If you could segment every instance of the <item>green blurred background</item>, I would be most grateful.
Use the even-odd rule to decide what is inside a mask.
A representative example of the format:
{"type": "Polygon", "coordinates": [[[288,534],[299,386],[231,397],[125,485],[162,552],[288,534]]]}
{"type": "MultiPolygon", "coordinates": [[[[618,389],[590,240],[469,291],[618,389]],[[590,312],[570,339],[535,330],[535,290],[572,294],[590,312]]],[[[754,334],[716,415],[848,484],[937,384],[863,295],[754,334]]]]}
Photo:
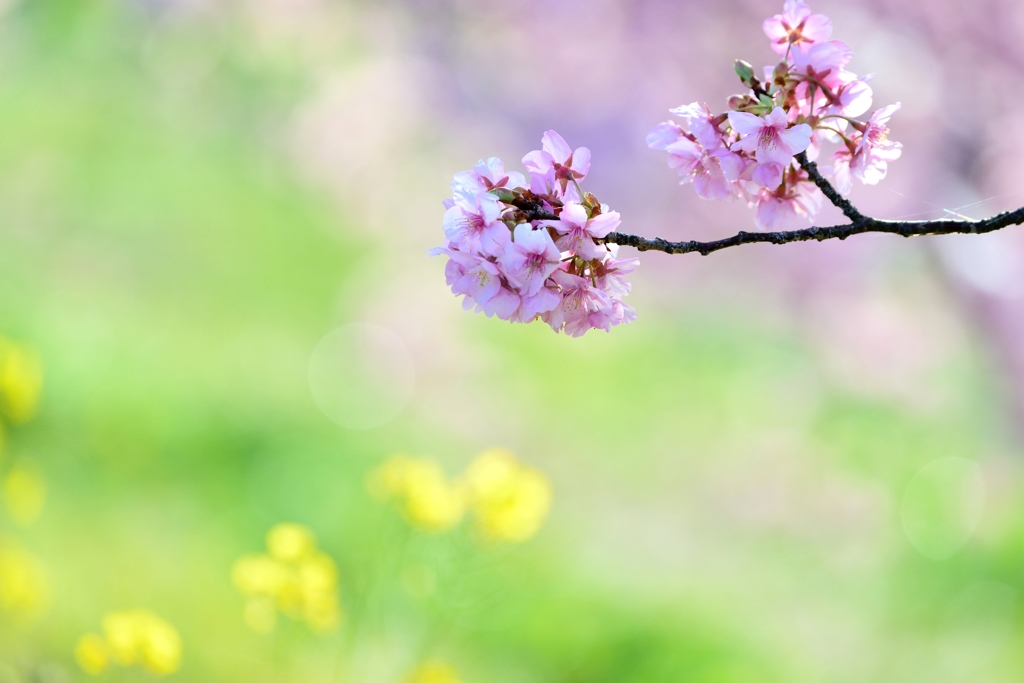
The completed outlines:
{"type": "MultiPolygon", "coordinates": [[[[40,592],[34,605],[5,604],[0,570],[0,682],[92,681],[74,661],[75,644],[113,610],[150,609],[176,627],[183,644],[179,681],[388,683],[408,680],[424,662],[442,663],[463,683],[1018,681],[1024,676],[1024,477],[1006,349],[1021,345],[966,311],[974,302],[933,240],[758,248],[706,258],[645,255],[633,284],[637,323],[576,340],[465,313],[443,285],[443,264],[424,253],[442,240],[440,202],[452,173],[496,152],[511,166],[550,126],[595,152],[594,190],[624,214],[628,231],[670,237],[689,216],[696,232],[726,234],[751,220],[743,207],[699,207],[641,141],[670,105],[729,94],[732,57],[771,59],[758,27],[775,3],[595,3],[431,3],[7,0],[0,28],[0,334],[37,352],[45,376],[38,414],[24,425],[7,424],[0,468],[46,486],[40,512],[18,510],[18,483],[6,485],[0,544],[27,555],[40,592]],[[401,452],[435,457],[454,478],[481,450],[506,447],[552,482],[553,508],[536,538],[520,544],[483,543],[467,523],[445,533],[423,533],[367,493],[366,477],[388,457],[401,452]],[[241,555],[263,552],[266,531],[281,521],[307,524],[338,568],[343,624],[324,635],[285,618],[270,635],[248,630],[230,569],[241,555]],[[556,66],[528,89],[512,66],[549,38],[541,19],[583,29],[548,58],[556,66]],[[311,359],[322,338],[367,322],[380,336],[335,358],[335,375],[319,376],[311,359]],[[644,70],[622,57],[616,71],[600,70],[602,56],[649,53],[644,70]],[[700,62],[669,39],[691,34],[700,62]],[[334,411],[317,406],[317,390],[334,397],[334,411]]],[[[923,191],[914,180],[935,158],[909,148],[916,134],[894,122],[894,136],[908,144],[889,181],[913,199],[865,194],[866,205],[904,214],[1004,192],[969,176],[923,191]]],[[[856,51],[880,25],[897,32],[913,21],[822,3],[856,51]]],[[[878,90],[923,87],[904,58],[878,90]]],[[[938,120],[915,90],[906,96],[909,122],[938,120]]],[[[145,669],[113,667],[100,680],[147,680],[145,669]]],[[[922,32],[907,51],[939,64],[922,32]]]]}

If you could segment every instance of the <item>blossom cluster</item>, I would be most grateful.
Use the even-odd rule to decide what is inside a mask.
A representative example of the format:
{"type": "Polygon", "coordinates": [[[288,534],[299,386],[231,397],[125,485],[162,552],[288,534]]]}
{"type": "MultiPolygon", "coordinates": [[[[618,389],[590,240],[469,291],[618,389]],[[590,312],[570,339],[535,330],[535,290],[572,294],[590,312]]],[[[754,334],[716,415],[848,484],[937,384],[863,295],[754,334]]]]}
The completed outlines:
{"type": "Polygon", "coordinates": [[[539,319],[576,338],[591,329],[610,331],[610,327],[635,320],[635,311],[621,300],[631,289],[625,276],[637,269],[637,259],[617,259],[617,247],[602,240],[622,223],[619,215],[580,188],[580,183],[589,173],[591,153],[585,146],[573,150],[557,132],[547,131],[542,138],[542,148],[522,158],[530,179],[515,171],[506,172],[503,162],[495,157],[480,161],[473,169],[456,174],[451,186],[454,197],[445,201],[446,212],[443,223],[446,239],[444,246],[432,250],[433,255],[447,254],[446,279],[454,294],[464,296],[464,307],[512,322],[528,323],[539,319]]]}
{"type": "Polygon", "coordinates": [[[244,613],[245,624],[258,633],[268,633],[275,628],[278,610],[293,619],[305,621],[314,632],[326,632],[338,627],[341,615],[338,600],[338,572],[334,560],[317,548],[315,536],[309,528],[299,524],[283,523],[274,526],[268,533],[266,541],[268,553],[244,555],[235,562],[231,574],[234,585],[247,598],[244,613]]]}
{"type": "Polygon", "coordinates": [[[528,540],[539,530],[549,511],[551,500],[551,487],[542,473],[519,462],[512,453],[504,449],[496,448],[482,452],[470,463],[462,477],[449,481],[440,465],[434,459],[401,455],[390,458],[372,473],[368,482],[369,491],[377,500],[394,502],[412,526],[424,531],[441,532],[455,527],[468,511],[474,516],[476,532],[486,541],[522,542],[528,540]]]}
{"type": "Polygon", "coordinates": [[[854,178],[865,184],[875,184],[885,177],[888,163],[900,157],[901,145],[888,139],[888,120],[901,107],[898,103],[875,111],[866,121],[857,119],[872,107],[872,92],[867,80],[845,69],[853,56],[848,44],[831,39],[832,23],[825,15],[814,14],[802,0],[786,0],[783,12],[764,21],[763,29],[780,61],[764,68],[762,81],[747,62],[737,61],[735,71],[750,92],[730,97],[728,113],[714,114],[706,104],[694,103],[671,110],[684,124],[669,121],[656,126],[647,137],[648,147],[668,153],[668,165],[678,171],[682,184],[691,183],[701,198],[723,200],[741,199],[756,207],[755,225],[764,230],[786,230],[802,227],[817,214],[824,196],[793,157],[804,151],[812,162],[820,156],[822,143],[839,143],[831,158],[831,166],[822,169],[842,195],[849,194],[854,178]]]}
{"type": "Polygon", "coordinates": [[[180,636],[174,626],[148,610],[107,613],[102,620],[102,635],[91,633],[81,636],[75,649],[75,657],[82,669],[92,675],[98,675],[107,669],[111,662],[126,667],[138,664],[156,675],[167,675],[179,670],[182,650],[180,636]]]}

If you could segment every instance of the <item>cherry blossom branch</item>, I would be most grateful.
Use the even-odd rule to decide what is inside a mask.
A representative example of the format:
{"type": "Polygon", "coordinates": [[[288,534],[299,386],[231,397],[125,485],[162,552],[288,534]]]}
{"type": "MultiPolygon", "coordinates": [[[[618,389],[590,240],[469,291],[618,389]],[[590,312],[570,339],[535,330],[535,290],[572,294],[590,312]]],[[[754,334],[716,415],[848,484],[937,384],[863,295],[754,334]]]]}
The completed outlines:
{"type": "Polygon", "coordinates": [[[985,219],[976,221],[963,220],[893,221],[864,217],[859,221],[847,224],[828,227],[814,227],[791,231],[767,232],[740,232],[731,237],[710,242],[688,241],[673,242],[659,238],[649,239],[634,235],[619,233],[610,233],[604,238],[604,242],[634,247],[641,251],[660,251],[671,254],[679,254],[695,252],[705,255],[727,248],[747,244],[761,243],[782,244],[814,240],[838,239],[843,240],[853,235],[875,232],[899,235],[905,237],[928,235],[959,234],[981,234],[1024,223],[1024,207],[985,219]]]}
{"type": "Polygon", "coordinates": [[[592,166],[589,148],[573,148],[555,131],[544,132],[540,148],[522,157],[530,180],[493,156],[454,176],[443,222],[445,243],[428,253],[448,256],[444,277],[454,294],[464,297],[463,306],[511,322],[527,323],[540,320],[573,336],[633,321],[637,312],[622,301],[631,288],[625,277],[638,267],[638,258],[620,258],[610,244],[675,254],[695,252],[705,255],[742,244],[820,241],[873,232],[905,236],[985,233],[1024,223],[1024,207],[981,220],[893,221],[866,216],[847,199],[853,180],[872,186],[885,178],[888,164],[900,158],[903,146],[890,138],[889,120],[900,108],[899,102],[874,110],[866,121],[856,118],[872,109],[872,91],[866,80],[845,69],[853,55],[846,43],[830,39],[833,27],[827,16],[812,13],[803,0],[786,0],[783,11],[761,25],[780,61],[763,69],[764,82],[750,63],[737,59],[733,69],[748,91],[728,97],[728,111],[716,114],[706,103],[695,102],[669,110],[684,123],[669,120],[656,125],[645,138],[649,148],[667,153],[668,163],[701,198],[711,200],[741,199],[756,210],[754,222],[759,232],[744,232],[716,241],[672,241],[616,232],[622,217],[580,186],[592,166]],[[795,221],[812,221],[822,204],[820,192],[849,220],[848,224],[783,231],[795,221]],[[830,157],[832,183],[805,154],[826,142],[839,143],[830,157]]]}
{"type": "MultiPolygon", "coordinates": [[[[864,215],[836,190],[820,173],[815,162],[809,161],[804,153],[796,154],[796,160],[827,198],[850,219],[851,223],[827,227],[812,227],[800,230],[767,232],[740,232],[733,236],[719,240],[703,242],[693,240],[673,242],[660,238],[650,239],[626,233],[612,232],[598,242],[634,247],[640,251],[659,251],[671,254],[699,253],[704,256],[723,249],[746,244],[764,243],[779,244],[816,240],[838,239],[843,240],[853,235],[873,232],[899,235],[904,237],[951,234],[981,234],[1024,223],[1024,207],[978,221],[962,220],[895,221],[872,218],[864,215]]],[[[542,202],[517,198],[507,203],[518,209],[524,221],[557,220],[557,216],[544,209],[542,202]]]]}
{"type": "Polygon", "coordinates": [[[800,152],[794,156],[800,166],[814,183],[830,201],[834,205],[841,210],[846,217],[855,225],[862,222],[867,218],[862,214],[823,177],[818,170],[815,162],[807,160],[806,152],[800,152]]]}

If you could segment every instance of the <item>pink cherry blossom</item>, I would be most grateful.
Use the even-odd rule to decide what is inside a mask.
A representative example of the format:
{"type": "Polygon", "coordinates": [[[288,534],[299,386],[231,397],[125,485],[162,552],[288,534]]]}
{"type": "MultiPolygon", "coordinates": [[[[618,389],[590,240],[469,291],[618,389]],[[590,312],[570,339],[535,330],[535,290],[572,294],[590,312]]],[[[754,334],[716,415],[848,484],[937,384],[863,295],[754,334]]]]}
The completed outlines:
{"type": "MultiPolygon", "coordinates": [[[[576,337],[591,328],[606,329],[635,319],[637,313],[619,300],[630,291],[626,276],[636,268],[637,259],[614,259],[612,246],[597,243],[620,225],[620,215],[588,194],[584,205],[578,184],[590,169],[590,151],[583,147],[573,151],[557,133],[549,130],[542,139],[542,149],[527,155],[524,161],[531,172],[529,180],[515,171],[506,171],[501,160],[493,157],[455,175],[451,188],[454,196],[444,201],[445,244],[427,252],[432,255],[448,255],[444,276],[453,293],[463,297],[462,307],[513,322],[528,323],[539,319],[576,337]],[[535,209],[558,217],[528,218],[535,209]]],[[[670,142],[685,133],[678,126],[666,132],[670,142]]]]}
{"type": "Polygon", "coordinates": [[[518,224],[515,229],[513,239],[508,249],[498,258],[498,262],[508,280],[517,287],[522,296],[533,296],[544,286],[544,282],[559,266],[562,256],[545,228],[535,229],[530,224],[518,224]]]}
{"type": "Polygon", "coordinates": [[[451,184],[451,188],[456,195],[460,194],[474,196],[486,193],[495,188],[500,188],[504,187],[513,188],[525,185],[525,179],[522,174],[514,171],[506,173],[503,162],[498,157],[491,157],[485,161],[481,159],[473,169],[455,174],[454,180],[451,184]]]}
{"type": "Polygon", "coordinates": [[[852,118],[860,116],[866,112],[871,106],[873,98],[872,88],[866,83],[872,76],[858,78],[848,72],[842,74],[851,79],[840,85],[835,92],[836,102],[829,103],[818,111],[820,115],[837,114],[852,118]]]}
{"type": "Polygon", "coordinates": [[[841,146],[833,156],[833,178],[837,190],[843,194],[848,194],[852,187],[852,179],[856,178],[866,185],[873,185],[879,183],[886,176],[888,163],[899,158],[902,152],[902,144],[888,139],[889,129],[886,124],[891,117],[901,107],[900,102],[883,108],[874,112],[866,124],[860,124],[863,128],[863,132],[851,141],[851,145],[841,146]]]}
{"type": "Polygon", "coordinates": [[[563,188],[554,169],[549,169],[546,173],[541,173],[536,171],[532,172],[529,187],[534,194],[548,201],[549,208],[556,204],[569,201],[582,201],[575,185],[568,185],[563,188]]]}
{"type": "MultiPolygon", "coordinates": [[[[637,316],[635,310],[631,307],[618,300],[612,300],[611,305],[596,311],[588,315],[586,321],[588,327],[592,329],[601,329],[609,333],[611,327],[621,324],[633,322],[637,316]]],[[[566,328],[568,333],[570,328],[567,324],[566,328]]]]}
{"type": "Polygon", "coordinates": [[[758,197],[755,223],[759,229],[766,231],[792,230],[807,227],[811,218],[819,212],[823,197],[819,189],[802,173],[802,178],[798,181],[784,185],[773,191],[762,189],[758,197]]]}
{"type": "Polygon", "coordinates": [[[535,295],[521,297],[521,305],[517,311],[515,321],[523,323],[528,323],[549,312],[559,305],[561,301],[561,294],[556,284],[549,278],[543,287],[541,287],[535,295]]]}
{"type": "MultiPolygon", "coordinates": [[[[494,296],[484,303],[477,305],[477,309],[488,317],[496,316],[500,319],[514,321],[516,315],[521,305],[521,297],[519,293],[507,287],[503,286],[498,290],[494,296]]],[[[464,302],[464,306],[468,309],[465,303],[469,301],[467,298],[464,302]]]]}
{"type": "Polygon", "coordinates": [[[789,128],[785,110],[777,106],[764,118],[745,112],[730,112],[728,116],[733,129],[741,135],[745,136],[731,146],[732,151],[742,151],[754,153],[758,163],[777,163],[787,167],[794,155],[805,150],[810,143],[811,129],[808,124],[798,124],[789,128]]]}
{"type": "Polygon", "coordinates": [[[760,167],[753,170],[753,180],[763,187],[771,188],[776,186],[781,180],[782,171],[789,166],[795,154],[805,151],[809,147],[812,130],[808,124],[798,124],[789,128],[786,112],[781,108],[776,106],[764,119],[746,112],[729,112],[729,121],[735,131],[744,136],[731,146],[731,150],[753,153],[760,167]]]}
{"type": "Polygon", "coordinates": [[[503,253],[509,241],[509,229],[499,218],[501,210],[497,198],[489,193],[472,197],[460,194],[456,196],[453,206],[446,211],[443,222],[443,226],[447,239],[461,251],[469,253],[478,252],[493,256],[497,256],[503,253]]]}
{"type": "Polygon", "coordinates": [[[561,136],[553,130],[549,130],[542,136],[542,150],[535,151],[528,154],[522,160],[525,167],[532,173],[537,173],[544,175],[553,170],[563,192],[565,191],[568,183],[573,180],[578,181],[584,179],[589,171],[591,163],[591,154],[589,148],[581,147],[573,151],[561,136]]]}
{"type": "Polygon", "coordinates": [[[832,25],[828,17],[820,14],[812,14],[808,6],[800,0],[786,0],[783,13],[767,19],[763,22],[763,30],[772,43],[772,49],[779,54],[785,54],[791,45],[810,45],[828,40],[832,32],[832,25]]]}
{"type": "Polygon", "coordinates": [[[689,130],[700,144],[710,152],[724,146],[723,136],[716,122],[716,117],[712,114],[708,105],[695,102],[688,105],[681,106],[671,110],[671,113],[685,120],[689,130]]]}
{"type": "Polygon", "coordinates": [[[664,151],[669,146],[677,141],[686,137],[685,133],[679,125],[672,121],[668,121],[659,124],[652,129],[646,137],[646,143],[649,148],[660,151],[664,151]]]}
{"type": "Polygon", "coordinates": [[[609,252],[603,244],[596,244],[595,239],[603,238],[622,223],[618,212],[602,213],[590,218],[585,207],[576,202],[566,202],[558,220],[546,223],[561,235],[556,242],[556,246],[563,251],[569,251],[586,260],[602,259],[609,252]]]}
{"type": "MultiPolygon", "coordinates": [[[[796,96],[805,100],[813,82],[818,86],[819,94],[825,96],[821,88],[826,88],[834,94],[846,84],[856,79],[855,75],[843,69],[853,56],[848,45],[840,41],[829,41],[802,48],[795,48],[792,52],[793,73],[799,74],[809,79],[796,87],[796,96]]],[[[828,104],[835,104],[835,100],[829,99],[828,104]]]]}
{"type": "Polygon", "coordinates": [[[868,149],[887,149],[902,148],[901,144],[888,140],[889,129],[886,125],[891,117],[901,108],[901,102],[887,106],[874,112],[865,126],[857,151],[862,152],[868,149]]]}
{"type": "Polygon", "coordinates": [[[684,137],[667,147],[669,168],[675,168],[682,178],[681,185],[692,182],[697,193],[701,198],[720,200],[730,197],[733,192],[732,188],[725,175],[719,156],[709,152],[698,143],[684,137]]]}
{"type": "Polygon", "coordinates": [[[597,287],[611,296],[618,299],[627,296],[631,290],[631,285],[625,276],[634,272],[639,266],[639,258],[616,259],[617,246],[612,244],[611,257],[596,265],[592,272],[597,287]]]}
{"type": "MultiPolygon", "coordinates": [[[[464,295],[478,304],[485,304],[496,295],[502,286],[500,273],[495,263],[470,255],[472,262],[461,262],[462,273],[452,285],[452,292],[457,295],[464,295]]],[[[453,257],[453,261],[459,260],[453,257]]]]}
{"type": "Polygon", "coordinates": [[[582,336],[591,326],[588,319],[590,314],[611,306],[612,302],[608,295],[595,287],[589,279],[558,270],[551,278],[562,290],[561,302],[549,313],[548,323],[556,332],[564,327],[567,334],[574,337],[582,336]]]}

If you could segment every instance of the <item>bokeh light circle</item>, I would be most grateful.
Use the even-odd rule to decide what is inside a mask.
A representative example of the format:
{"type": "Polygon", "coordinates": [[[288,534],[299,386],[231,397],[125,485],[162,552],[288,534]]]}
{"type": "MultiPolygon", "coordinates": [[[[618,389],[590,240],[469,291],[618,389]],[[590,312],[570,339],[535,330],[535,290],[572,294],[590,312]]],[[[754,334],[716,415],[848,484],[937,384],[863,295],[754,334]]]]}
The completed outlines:
{"type": "Polygon", "coordinates": [[[985,489],[979,466],[972,460],[954,457],[948,457],[933,461],[917,472],[908,485],[904,494],[901,511],[903,527],[908,540],[922,555],[934,560],[941,560],[952,556],[966,544],[979,524],[984,509],[985,489]]]}
{"type": "Polygon", "coordinates": [[[313,398],[325,415],[342,427],[355,430],[372,429],[388,423],[402,411],[412,397],[415,380],[415,371],[412,357],[399,336],[385,328],[367,323],[352,323],[340,327],[327,334],[314,349],[309,363],[309,383],[313,398]]]}

